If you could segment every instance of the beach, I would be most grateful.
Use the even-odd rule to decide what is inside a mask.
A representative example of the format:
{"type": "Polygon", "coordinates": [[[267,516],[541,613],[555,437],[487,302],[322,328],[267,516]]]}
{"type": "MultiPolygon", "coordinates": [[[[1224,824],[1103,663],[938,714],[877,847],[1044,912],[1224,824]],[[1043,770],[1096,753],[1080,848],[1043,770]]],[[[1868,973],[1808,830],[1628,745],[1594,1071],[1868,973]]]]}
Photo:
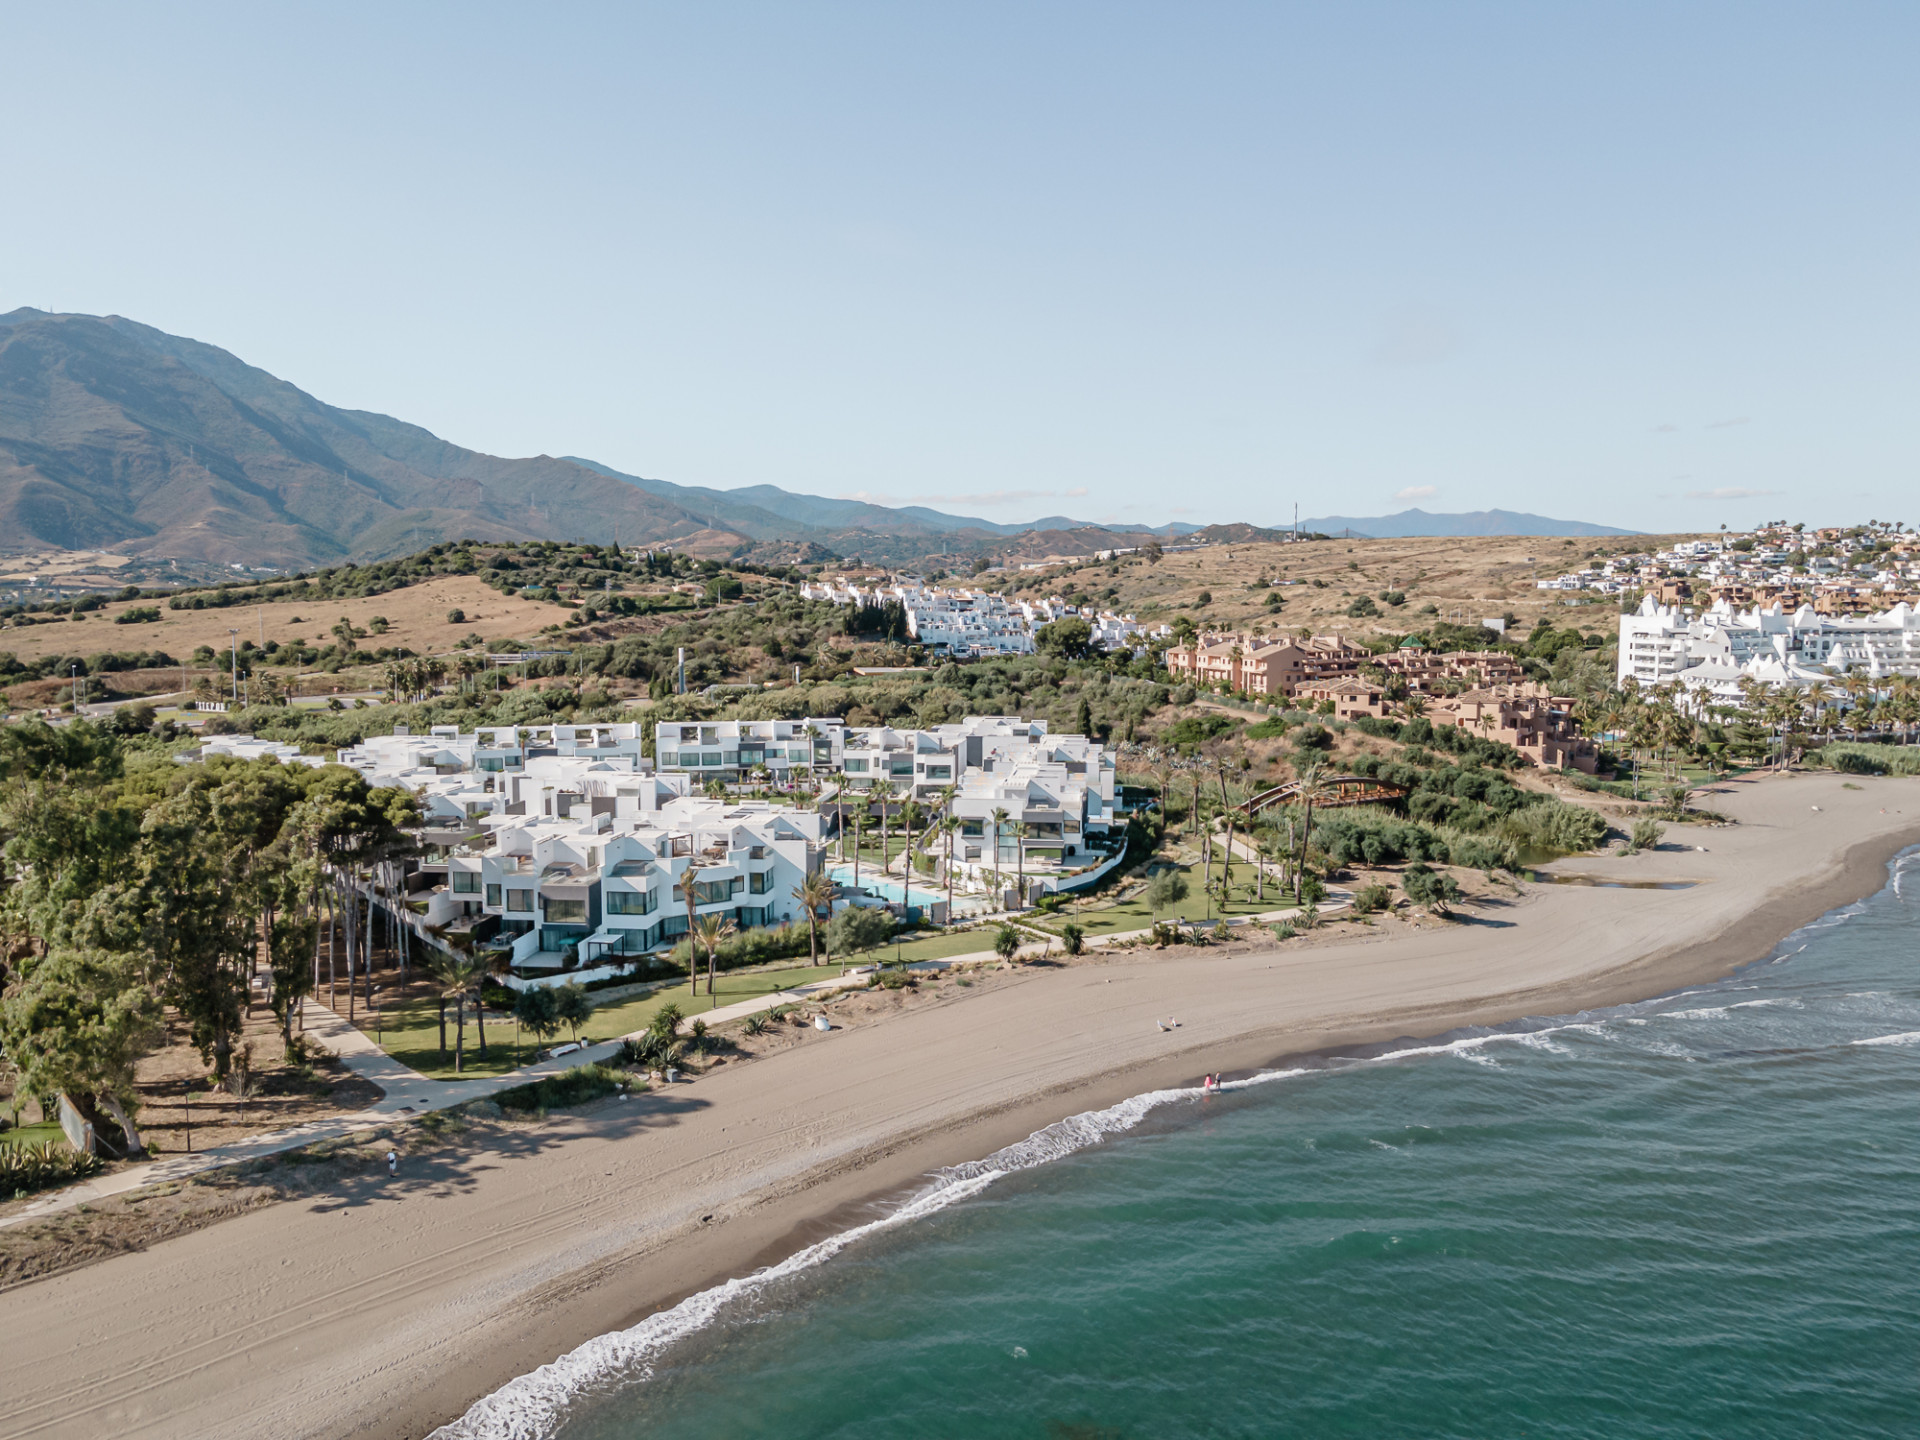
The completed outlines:
{"type": "Polygon", "coordinates": [[[938,1167],[981,1157],[1064,1117],[1215,1071],[1242,1073],[1304,1053],[1619,1003],[1720,976],[1767,953],[1785,933],[1882,885],[1888,858],[1920,839],[1920,782],[1820,774],[1733,781],[1711,799],[1736,825],[1670,827],[1666,848],[1634,857],[1574,857],[1553,867],[1562,873],[1689,885],[1662,890],[1530,884],[1514,903],[1465,911],[1455,923],[1386,938],[1361,930],[1340,943],[1233,953],[1137,951],[1067,968],[1045,968],[738,1067],[721,1067],[690,1086],[602,1107],[535,1132],[513,1152],[482,1152],[320,1202],[287,1203],[7,1293],[0,1307],[0,1364],[9,1396],[0,1436],[423,1436],[505,1381],[696,1291],[883,1213],[938,1167]]]}

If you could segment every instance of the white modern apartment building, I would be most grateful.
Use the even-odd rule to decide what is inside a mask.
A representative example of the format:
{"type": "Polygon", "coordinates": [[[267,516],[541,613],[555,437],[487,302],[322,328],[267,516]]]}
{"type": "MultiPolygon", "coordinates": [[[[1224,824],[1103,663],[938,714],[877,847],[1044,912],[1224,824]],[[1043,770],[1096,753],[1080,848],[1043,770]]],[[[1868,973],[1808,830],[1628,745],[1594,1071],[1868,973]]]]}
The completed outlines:
{"type": "Polygon", "coordinates": [[[667,722],[655,725],[655,768],[661,773],[683,773],[699,782],[713,777],[732,783],[763,767],[777,784],[789,784],[797,774],[837,774],[841,769],[846,729],[839,717],[815,717],[797,720],[751,721],[667,722]]]}
{"type": "Polygon", "coordinates": [[[1658,605],[1651,596],[1633,613],[1620,617],[1618,679],[1632,678],[1643,687],[1679,683],[1727,699],[1736,698],[1742,677],[1774,684],[1808,685],[1859,672],[1873,678],[1920,675],[1920,614],[1904,603],[1874,615],[1820,615],[1806,605],[1788,615],[1778,608],[1740,612],[1721,602],[1701,612],[1658,605]]]}
{"type": "Polygon", "coordinates": [[[1171,633],[1168,626],[1152,632],[1132,616],[1077,607],[1059,599],[1011,600],[992,591],[899,584],[868,587],[825,582],[801,587],[803,597],[844,605],[900,603],[905,613],[909,632],[919,644],[956,655],[984,656],[1034,653],[1037,628],[1072,615],[1087,620],[1093,632],[1093,643],[1109,650],[1142,645],[1155,634],[1171,633]]]}
{"type": "Polygon", "coordinates": [[[496,917],[501,931],[511,939],[513,965],[559,970],[571,951],[582,966],[653,951],[687,934],[686,884],[692,884],[696,917],[725,916],[742,930],[805,919],[792,890],[821,863],[823,816],[757,802],[730,804],[679,795],[663,801],[618,785],[603,805],[597,796],[585,813],[574,807],[557,812],[489,816],[487,844],[476,853],[456,854],[447,859],[449,890],[477,914],[496,917]]]}

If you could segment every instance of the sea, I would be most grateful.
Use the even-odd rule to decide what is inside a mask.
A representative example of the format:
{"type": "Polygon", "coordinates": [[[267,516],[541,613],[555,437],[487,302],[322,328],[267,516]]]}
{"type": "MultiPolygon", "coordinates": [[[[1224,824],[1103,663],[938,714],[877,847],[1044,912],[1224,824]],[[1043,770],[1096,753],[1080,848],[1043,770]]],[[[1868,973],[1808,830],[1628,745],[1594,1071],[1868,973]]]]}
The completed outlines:
{"type": "Polygon", "coordinates": [[[1826,916],[1731,978],[1643,1003],[1322,1056],[1230,1083],[1223,1092],[1160,1091],[1060,1123],[1003,1152],[930,1178],[923,1192],[761,1274],[732,1280],[626,1331],[600,1337],[483,1400],[440,1436],[587,1440],[734,1440],[738,1437],[1030,1437],[1034,1440],[1161,1440],[1190,1437],[1915,1437],[1920,1426],[1920,853],[1908,852],[1878,894],[1826,916]]]}

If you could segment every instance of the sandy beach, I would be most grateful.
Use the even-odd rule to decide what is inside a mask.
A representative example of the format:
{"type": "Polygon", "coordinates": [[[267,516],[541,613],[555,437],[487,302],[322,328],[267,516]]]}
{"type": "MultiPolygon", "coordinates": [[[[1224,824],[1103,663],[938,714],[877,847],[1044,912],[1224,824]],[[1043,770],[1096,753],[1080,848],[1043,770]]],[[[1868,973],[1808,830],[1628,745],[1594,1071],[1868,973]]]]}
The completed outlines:
{"type": "Polygon", "coordinates": [[[1568,874],[1697,883],[1673,890],[1530,885],[1516,902],[1464,911],[1456,923],[1392,936],[1359,930],[1341,943],[1225,954],[1132,952],[1073,967],[1040,969],[869,1025],[847,1028],[665,1093],[612,1103],[536,1130],[512,1150],[480,1151],[311,1201],[285,1203],[0,1295],[1,1436],[421,1437],[509,1379],[729,1275],[740,1275],[881,1211],[939,1166],[984,1156],[1062,1117],[1214,1071],[1246,1072],[1298,1054],[1640,999],[1721,975],[1765,955],[1790,930],[1881,887],[1889,857],[1920,840],[1920,779],[1854,779],[1824,773],[1730,782],[1711,801],[1735,826],[1672,826],[1666,849],[1634,857],[1576,857],[1553,867],[1568,874]]]}

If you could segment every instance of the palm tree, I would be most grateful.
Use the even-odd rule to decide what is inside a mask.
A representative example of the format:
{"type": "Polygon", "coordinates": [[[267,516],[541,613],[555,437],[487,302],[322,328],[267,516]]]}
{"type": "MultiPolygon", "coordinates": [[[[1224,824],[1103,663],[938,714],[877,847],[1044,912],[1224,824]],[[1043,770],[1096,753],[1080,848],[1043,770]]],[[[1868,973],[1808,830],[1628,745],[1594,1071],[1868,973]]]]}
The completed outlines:
{"type": "Polygon", "coordinates": [[[1302,830],[1299,840],[1298,860],[1295,866],[1296,890],[1304,873],[1308,850],[1311,842],[1313,809],[1316,803],[1326,798],[1329,790],[1327,773],[1321,761],[1313,760],[1304,763],[1298,771],[1296,779],[1296,793],[1304,807],[1302,830]]]}
{"type": "Polygon", "coordinates": [[[946,837],[946,885],[948,909],[948,924],[953,922],[953,898],[955,859],[955,850],[962,821],[957,815],[949,814],[940,823],[940,828],[946,837]]]}
{"type": "Polygon", "coordinates": [[[698,993],[697,985],[698,975],[696,934],[697,921],[696,876],[705,867],[696,854],[680,876],[680,883],[687,912],[687,927],[689,951],[689,970],[690,996],[698,993]]]}
{"type": "Polygon", "coordinates": [[[861,809],[855,811],[853,818],[854,851],[852,884],[856,889],[859,885],[861,846],[866,817],[866,808],[863,802],[861,809]]]}
{"type": "Polygon", "coordinates": [[[737,926],[731,917],[715,914],[703,917],[699,920],[697,928],[690,938],[697,938],[699,946],[707,952],[707,963],[708,994],[717,1005],[715,981],[717,968],[717,951],[719,944],[736,932],[737,926]]]}
{"type": "Polygon", "coordinates": [[[1017,847],[1016,856],[1018,868],[1018,890],[1020,907],[1024,908],[1027,904],[1027,894],[1024,881],[1024,853],[1027,841],[1034,837],[1036,833],[1032,825],[1022,822],[1013,827],[1017,847]]]}
{"type": "Polygon", "coordinates": [[[996,891],[1001,888],[1000,880],[1001,838],[1003,829],[1010,817],[1009,812],[1003,807],[996,807],[991,814],[993,825],[993,869],[996,891]]]}
{"type": "Polygon", "coordinates": [[[821,909],[830,907],[837,888],[823,869],[807,875],[790,893],[803,907],[809,927],[810,945],[810,962],[818,964],[818,914],[821,909]]]}
{"type": "MultiPolygon", "coordinates": [[[[444,1016],[444,1003],[452,1000],[456,1009],[455,1073],[462,1073],[464,1058],[464,1011],[467,998],[478,986],[481,972],[477,961],[469,956],[450,956],[438,961],[433,968],[434,981],[444,1016]]],[[[444,1054],[444,1033],[441,1047],[444,1054]]]]}

